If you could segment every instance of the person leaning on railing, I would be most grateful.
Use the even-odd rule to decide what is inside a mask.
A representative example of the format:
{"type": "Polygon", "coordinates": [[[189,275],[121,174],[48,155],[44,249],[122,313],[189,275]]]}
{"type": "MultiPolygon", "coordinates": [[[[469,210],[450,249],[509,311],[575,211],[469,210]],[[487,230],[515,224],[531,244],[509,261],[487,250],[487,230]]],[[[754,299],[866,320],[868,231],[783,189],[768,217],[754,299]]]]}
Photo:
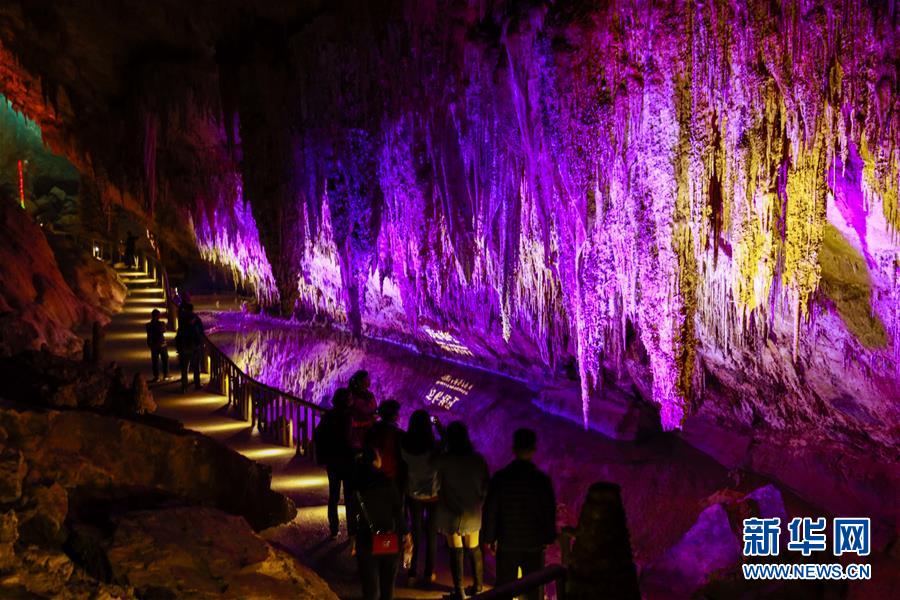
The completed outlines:
{"type": "Polygon", "coordinates": [[[201,389],[200,376],[200,366],[204,337],[204,331],[202,321],[193,311],[193,305],[185,301],[180,308],[178,330],[175,337],[176,349],[178,353],[181,372],[181,392],[185,393],[187,389],[189,367],[193,373],[193,381],[195,389],[201,389]]]}

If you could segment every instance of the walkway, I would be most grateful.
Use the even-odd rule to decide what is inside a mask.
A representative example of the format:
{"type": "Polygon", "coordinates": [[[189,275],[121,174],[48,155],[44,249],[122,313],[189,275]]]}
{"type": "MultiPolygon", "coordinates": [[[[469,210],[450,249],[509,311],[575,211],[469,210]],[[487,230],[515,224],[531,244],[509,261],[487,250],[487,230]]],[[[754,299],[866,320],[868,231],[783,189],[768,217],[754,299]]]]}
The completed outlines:
{"type": "MultiPolygon", "coordinates": [[[[181,395],[177,356],[172,341],[174,333],[168,332],[170,372],[167,380],[150,384],[160,415],[182,422],[185,428],[202,433],[217,440],[251,459],[270,466],[272,470],[272,488],[290,497],[297,505],[298,515],[293,522],[263,532],[264,537],[289,550],[323,577],[342,598],[351,599],[359,597],[360,592],[356,576],[355,561],[349,556],[344,524],[341,538],[335,542],[329,539],[326,513],[327,497],[327,479],[323,470],[310,460],[295,456],[292,449],[266,442],[254,431],[250,432],[249,423],[236,419],[229,413],[223,396],[189,388],[188,393],[181,395]]],[[[123,311],[114,316],[106,331],[105,360],[117,362],[129,374],[140,372],[149,380],[152,376],[144,326],[155,307],[166,319],[164,290],[143,272],[119,270],[119,274],[126,283],[129,291],[123,311]]],[[[447,574],[441,573],[442,592],[399,588],[395,597],[403,599],[425,599],[440,598],[450,588],[447,574]]],[[[217,306],[204,306],[201,301],[196,307],[198,311],[208,308],[214,310],[217,306]]]]}

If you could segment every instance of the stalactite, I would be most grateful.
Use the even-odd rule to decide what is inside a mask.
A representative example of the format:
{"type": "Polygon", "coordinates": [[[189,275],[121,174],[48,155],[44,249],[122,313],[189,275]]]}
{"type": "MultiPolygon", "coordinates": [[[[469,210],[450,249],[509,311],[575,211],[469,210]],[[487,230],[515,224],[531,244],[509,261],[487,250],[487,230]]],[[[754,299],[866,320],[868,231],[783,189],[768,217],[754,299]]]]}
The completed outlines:
{"type": "MultiPolygon", "coordinates": [[[[900,294],[897,241],[900,230],[900,115],[896,90],[896,23],[880,8],[862,0],[761,1],[553,3],[459,2],[450,7],[427,1],[364,3],[357,14],[326,11],[289,30],[257,24],[264,33],[216,40],[215,64],[207,53],[149,61],[138,55],[118,119],[89,124],[84,155],[105,202],[146,191],[148,205],[193,198],[192,223],[203,257],[226,266],[266,304],[334,320],[360,333],[389,337],[515,374],[554,376],[567,364],[577,363],[583,421],[590,425],[593,403],[606,398],[605,380],[653,375],[648,387],[666,428],[676,428],[714,386],[699,387],[698,363],[721,375],[758,351],[777,353],[779,386],[812,364],[812,331],[840,337],[821,293],[824,233],[831,224],[864,259],[873,287],[868,315],[882,323],[892,346],[865,349],[875,378],[900,363],[900,294]],[[782,349],[794,357],[781,365],[782,349]]],[[[57,108],[48,78],[44,102],[65,113],[67,87],[61,87],[57,108]]],[[[0,75],[8,74],[11,55],[0,45],[0,75]]]]}

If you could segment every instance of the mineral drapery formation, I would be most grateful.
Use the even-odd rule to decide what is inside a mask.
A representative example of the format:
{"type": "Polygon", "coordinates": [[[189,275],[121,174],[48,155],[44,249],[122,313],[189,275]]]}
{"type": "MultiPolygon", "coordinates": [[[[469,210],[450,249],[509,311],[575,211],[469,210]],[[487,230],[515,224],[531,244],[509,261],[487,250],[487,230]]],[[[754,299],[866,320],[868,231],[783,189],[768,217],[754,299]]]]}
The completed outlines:
{"type": "Polygon", "coordinates": [[[681,427],[687,415],[707,412],[712,419],[801,430],[809,424],[890,445],[897,421],[900,296],[897,235],[900,120],[897,4],[851,0],[729,1],[396,1],[238,7],[230,2],[186,16],[182,32],[150,9],[99,15],[83,4],[56,2],[39,23],[52,31],[100,16],[167,41],[165,53],[148,53],[132,38],[92,42],[130,49],[125,87],[97,74],[117,68],[72,45],[92,84],[81,88],[71,69],[46,63],[26,25],[38,17],[13,7],[2,11],[5,94],[101,181],[154,216],[188,204],[201,254],[228,266],[270,306],[345,323],[353,332],[413,343],[450,357],[528,377],[570,374],[580,382],[585,424],[593,403],[615,388],[653,400],[665,429],[681,427]],[[118,98],[116,127],[78,114],[98,98],[118,98]],[[134,154],[114,150],[131,139],[134,154]]]}
{"type": "MultiPolygon", "coordinates": [[[[245,194],[254,210],[274,280],[259,257],[240,258],[238,270],[256,283],[263,299],[279,294],[283,305],[346,322],[353,331],[432,344],[458,357],[522,372],[538,366],[552,373],[575,356],[585,403],[603,390],[605,366],[619,366],[634,337],[644,349],[664,428],[678,428],[705,384],[705,371],[775,349],[784,371],[802,370],[824,328],[836,327],[846,362],[860,356],[875,398],[896,391],[898,344],[898,194],[897,15],[863,2],[622,2],[454,3],[452,9],[420,2],[362,9],[354,17],[321,15],[277,50],[260,42],[220,74],[235,99],[241,137],[259,148],[262,128],[280,130],[261,152],[244,143],[245,194]],[[256,90],[275,81],[278,104],[262,106],[256,90]]],[[[232,246],[258,247],[240,207],[230,230],[244,241],[214,245],[223,259],[240,257],[232,246]]]]}

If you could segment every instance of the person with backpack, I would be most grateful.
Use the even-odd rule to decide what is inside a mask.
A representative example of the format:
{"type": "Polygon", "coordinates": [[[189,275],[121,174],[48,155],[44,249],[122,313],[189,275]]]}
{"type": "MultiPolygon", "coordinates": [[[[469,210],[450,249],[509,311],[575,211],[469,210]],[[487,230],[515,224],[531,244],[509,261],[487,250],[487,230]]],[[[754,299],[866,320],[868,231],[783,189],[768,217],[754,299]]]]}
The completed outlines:
{"type": "Polygon", "coordinates": [[[415,410],[409,419],[407,432],[403,436],[400,447],[402,460],[406,467],[406,486],[407,506],[411,521],[412,555],[408,573],[410,587],[414,586],[417,581],[419,550],[424,545],[425,562],[422,582],[427,586],[436,580],[434,569],[437,535],[436,510],[438,498],[438,488],[437,473],[434,462],[439,453],[439,448],[434,433],[434,427],[439,425],[437,418],[432,419],[425,410],[415,410]]]}
{"type": "Polygon", "coordinates": [[[348,486],[353,460],[353,453],[350,442],[351,419],[349,405],[349,389],[340,388],[335,391],[332,400],[332,408],[324,414],[314,432],[314,444],[317,463],[326,469],[329,490],[327,514],[331,538],[337,539],[339,532],[338,506],[343,486],[345,509],[345,518],[348,518],[348,510],[350,490],[348,486]]]}
{"type": "Polygon", "coordinates": [[[367,447],[360,454],[352,476],[353,497],[352,503],[351,537],[357,560],[363,600],[393,600],[395,580],[403,555],[408,553],[411,543],[404,518],[402,498],[395,484],[381,470],[381,457],[375,449],[367,447]]]}
{"type": "Polygon", "coordinates": [[[447,427],[444,439],[446,446],[446,451],[435,460],[438,481],[437,530],[446,537],[450,553],[450,568],[454,589],[451,598],[458,599],[481,593],[483,586],[483,556],[479,543],[479,532],[481,528],[482,507],[486,496],[489,480],[489,470],[484,457],[474,449],[465,425],[459,421],[454,421],[447,427]],[[467,590],[463,589],[464,555],[468,556],[473,576],[473,585],[467,590]]]}
{"type": "Polygon", "coordinates": [[[164,380],[168,378],[168,364],[169,360],[167,347],[167,343],[165,337],[165,325],[160,320],[160,310],[154,309],[151,313],[151,320],[146,324],[147,344],[151,352],[151,358],[153,377],[152,382],[157,382],[159,379],[160,361],[162,364],[162,371],[164,380]]]}
{"type": "Polygon", "coordinates": [[[397,425],[401,408],[399,402],[391,398],[382,402],[377,409],[379,419],[368,431],[366,437],[366,446],[373,448],[378,452],[381,458],[381,471],[395,484],[402,496],[405,485],[405,468],[401,455],[401,441],[404,433],[397,425]]]}
{"type": "Polygon", "coordinates": [[[200,376],[200,364],[204,339],[204,330],[202,321],[193,311],[193,305],[185,301],[180,308],[178,328],[175,339],[181,372],[181,390],[182,394],[186,392],[188,383],[188,373],[189,367],[193,372],[193,381],[196,390],[201,389],[200,376]]]}
{"type": "MultiPolygon", "coordinates": [[[[520,568],[524,577],[543,568],[545,549],[556,540],[556,505],[553,487],[550,478],[534,465],[533,460],[537,446],[537,437],[534,431],[527,429],[517,429],[513,436],[513,451],[515,458],[509,465],[497,472],[491,480],[483,511],[482,541],[497,555],[496,566],[497,586],[516,580],[520,568]]],[[[537,600],[544,597],[539,588],[525,595],[526,600],[537,600]]]]}

